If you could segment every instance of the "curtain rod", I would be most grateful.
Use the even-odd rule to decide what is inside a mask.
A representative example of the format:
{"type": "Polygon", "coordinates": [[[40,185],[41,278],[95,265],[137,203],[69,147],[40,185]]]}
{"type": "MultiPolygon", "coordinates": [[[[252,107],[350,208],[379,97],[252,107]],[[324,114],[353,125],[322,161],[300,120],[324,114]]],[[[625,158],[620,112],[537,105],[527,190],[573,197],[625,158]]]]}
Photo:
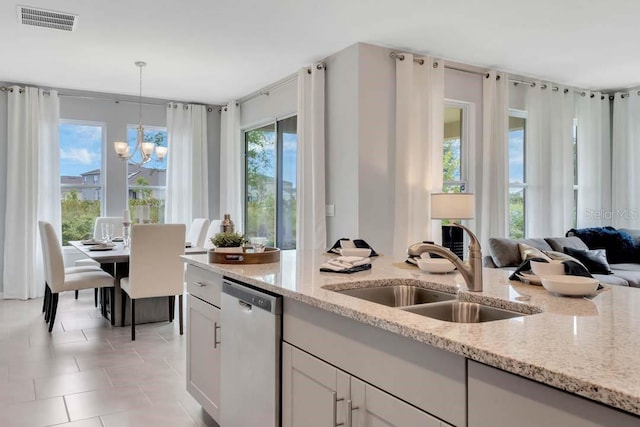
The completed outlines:
{"type": "MultiPolygon", "coordinates": [[[[456,67],[445,64],[445,68],[457,71],[464,72],[476,75],[484,76],[485,78],[489,78],[489,73],[485,72],[470,70],[456,67]]],[[[516,85],[521,84],[527,85],[531,87],[535,87],[537,83],[533,82],[511,78],[508,80],[516,85]]],[[[391,52],[389,57],[403,61],[405,58],[404,54],[400,54],[396,52],[391,52]]],[[[414,57],[413,61],[420,65],[424,65],[424,59],[414,57]]],[[[582,96],[586,96],[586,92],[583,91],[573,90],[573,92],[582,96]]],[[[547,89],[548,86],[546,84],[542,84],[540,89],[547,89]]],[[[553,85],[552,90],[554,91],[558,91],[559,87],[553,85]]],[[[434,62],[434,68],[438,68],[437,67],[438,62],[434,62]]],[[[563,93],[568,93],[569,89],[565,89],[563,93]]],[[[638,93],[640,96],[640,91],[638,93]]],[[[499,79],[499,76],[496,77],[499,79]]]]}
{"type": "MultiPolygon", "coordinates": [[[[58,91],[59,97],[72,98],[113,102],[117,104],[120,103],[127,103],[139,105],[140,103],[139,101],[96,96],[84,95],[65,94],[58,91]]],[[[142,101],[142,105],[160,106],[164,106],[169,103],[174,103],[177,101],[157,101],[159,102],[142,101]]],[[[0,86],[0,92],[12,92],[14,88],[6,86],[0,86]]],[[[205,104],[195,104],[198,105],[205,105],[208,112],[212,112],[213,108],[205,104]]],[[[25,88],[19,87],[19,93],[23,93],[25,88]]],[[[49,95],[51,91],[47,90],[44,90],[43,93],[49,95]]]]}
{"type": "MultiPolygon", "coordinates": [[[[269,96],[271,91],[275,90],[297,79],[297,73],[294,73],[277,82],[274,83],[259,90],[241,98],[237,102],[238,104],[242,104],[260,96],[265,95],[269,96]]],[[[326,62],[320,62],[315,65],[316,69],[326,69],[326,62]]],[[[311,73],[311,67],[308,68],[308,73],[311,73]]],[[[219,111],[223,110],[221,108],[219,111]]]]}
{"type": "Polygon", "coordinates": [[[270,95],[270,92],[284,86],[293,81],[297,79],[297,73],[295,73],[286,77],[278,82],[275,83],[239,99],[237,103],[241,104],[263,95],[270,95]]]}

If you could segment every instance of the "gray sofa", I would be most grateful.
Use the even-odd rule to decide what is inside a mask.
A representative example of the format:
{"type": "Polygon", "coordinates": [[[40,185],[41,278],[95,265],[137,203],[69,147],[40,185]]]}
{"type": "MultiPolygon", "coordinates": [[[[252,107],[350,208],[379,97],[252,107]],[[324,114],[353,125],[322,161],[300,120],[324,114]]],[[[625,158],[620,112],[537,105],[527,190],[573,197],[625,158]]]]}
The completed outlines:
{"type": "MultiPolygon", "coordinates": [[[[566,237],[533,238],[523,239],[493,238],[489,239],[489,249],[490,255],[484,257],[484,263],[485,267],[514,270],[522,263],[518,243],[524,243],[542,251],[554,251],[563,252],[565,247],[584,250],[589,249],[585,243],[579,238],[574,236],[566,237]]],[[[613,285],[623,286],[640,287],[640,259],[637,263],[609,264],[613,274],[608,275],[604,274],[593,274],[594,278],[596,278],[602,283],[613,285]]],[[[633,230],[624,230],[631,234],[640,244],[640,232],[633,230]]]]}

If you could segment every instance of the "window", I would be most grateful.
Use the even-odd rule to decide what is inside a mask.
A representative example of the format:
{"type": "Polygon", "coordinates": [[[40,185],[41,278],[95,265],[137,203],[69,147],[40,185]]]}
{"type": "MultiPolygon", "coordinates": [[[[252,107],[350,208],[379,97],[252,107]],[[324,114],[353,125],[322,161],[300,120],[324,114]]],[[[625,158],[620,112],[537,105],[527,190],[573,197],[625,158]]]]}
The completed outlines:
{"type": "Polygon", "coordinates": [[[101,215],[102,186],[101,181],[102,155],[104,132],[104,125],[97,123],[62,120],[59,125],[60,169],[62,224],[62,244],[67,245],[69,240],[81,240],[92,236],[93,226],[96,217],[101,215]]]}
{"type": "Polygon", "coordinates": [[[443,155],[443,192],[465,192],[465,182],[463,178],[462,159],[462,139],[463,109],[458,107],[446,106],[444,114],[444,132],[443,155]]]}
{"type": "MultiPolygon", "coordinates": [[[[140,161],[141,156],[137,151],[128,164],[128,190],[129,208],[133,220],[137,220],[137,206],[149,206],[150,218],[151,223],[164,223],[164,210],[166,194],[166,169],[168,153],[161,162],[154,159],[140,167],[135,163],[140,161]]],[[[165,128],[153,127],[144,127],[144,140],[162,146],[168,146],[167,132],[165,128]]],[[[132,154],[136,148],[137,136],[137,126],[127,126],[127,139],[132,154]]]]}
{"type": "Polygon", "coordinates": [[[292,116],[245,132],[245,232],[247,237],[258,236],[268,237],[267,245],[287,249],[296,249],[296,169],[297,147],[297,116],[292,116]]]}
{"type": "Polygon", "coordinates": [[[511,110],[509,118],[508,146],[509,188],[509,236],[512,238],[523,238],[525,234],[526,187],[525,161],[526,159],[525,153],[526,113],[522,111],[511,110]]]}

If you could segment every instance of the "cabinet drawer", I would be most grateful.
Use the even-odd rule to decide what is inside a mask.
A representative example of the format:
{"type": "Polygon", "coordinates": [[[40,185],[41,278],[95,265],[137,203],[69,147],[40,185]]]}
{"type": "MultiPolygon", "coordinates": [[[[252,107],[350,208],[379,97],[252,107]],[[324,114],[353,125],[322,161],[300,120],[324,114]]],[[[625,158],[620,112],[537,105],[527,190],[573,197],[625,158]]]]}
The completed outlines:
{"type": "Polygon", "coordinates": [[[222,289],[222,275],[190,264],[188,264],[186,274],[187,289],[188,293],[220,308],[220,296],[222,289]]]}

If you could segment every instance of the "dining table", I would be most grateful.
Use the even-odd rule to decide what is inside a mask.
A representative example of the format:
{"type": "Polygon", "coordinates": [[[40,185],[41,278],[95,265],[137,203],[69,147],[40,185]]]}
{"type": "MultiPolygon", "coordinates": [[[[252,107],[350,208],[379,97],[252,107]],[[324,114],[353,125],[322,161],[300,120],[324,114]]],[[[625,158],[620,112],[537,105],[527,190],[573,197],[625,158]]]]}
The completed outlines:
{"type": "MultiPolygon", "coordinates": [[[[128,276],[130,249],[121,242],[113,242],[108,249],[102,245],[98,246],[95,241],[69,241],[70,245],[87,257],[97,262],[104,271],[114,276],[115,298],[112,305],[101,292],[101,307],[102,315],[109,319],[115,316],[115,324],[120,326],[122,313],[120,312],[122,294],[120,283],[121,279],[128,276]]],[[[136,324],[164,321],[169,320],[169,305],[166,297],[144,298],[136,302],[136,324]]],[[[202,254],[207,253],[208,249],[186,245],[184,254],[202,254]]],[[[126,312],[125,317],[125,325],[130,325],[130,312],[126,312]]],[[[129,308],[130,303],[126,303],[129,308]]],[[[124,295],[125,299],[129,297],[124,295]]]]}

